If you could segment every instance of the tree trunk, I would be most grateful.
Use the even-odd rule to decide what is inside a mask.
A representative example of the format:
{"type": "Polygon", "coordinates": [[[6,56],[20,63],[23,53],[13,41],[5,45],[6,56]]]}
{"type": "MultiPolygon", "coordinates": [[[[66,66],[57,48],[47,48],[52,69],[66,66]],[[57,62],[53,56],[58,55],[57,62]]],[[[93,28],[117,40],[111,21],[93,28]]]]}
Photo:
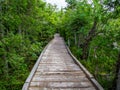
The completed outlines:
{"type": "Polygon", "coordinates": [[[68,37],[68,45],[70,48],[70,39],[68,37]]]}
{"type": "Polygon", "coordinates": [[[78,45],[77,45],[79,49],[80,45],[80,33],[78,36],[78,45]]]}
{"type": "Polygon", "coordinates": [[[118,59],[116,67],[116,76],[115,81],[116,79],[116,90],[120,90],[120,53],[119,51],[118,59]]]}
{"type": "Polygon", "coordinates": [[[8,60],[6,59],[6,55],[3,56],[3,57],[5,61],[4,74],[6,78],[6,80],[8,80],[9,74],[9,73],[8,60]]]}
{"type": "Polygon", "coordinates": [[[74,32],[74,35],[75,45],[77,45],[77,39],[76,32],[74,32]]]}
{"type": "Polygon", "coordinates": [[[81,58],[82,60],[86,60],[88,58],[89,50],[89,44],[90,43],[86,42],[83,47],[82,50],[82,54],[81,58]]]}
{"type": "Polygon", "coordinates": [[[85,39],[85,41],[82,46],[82,52],[81,59],[86,60],[87,60],[89,53],[89,49],[90,43],[95,36],[96,34],[97,21],[95,19],[92,27],[88,34],[88,35],[85,39]]]}
{"type": "Polygon", "coordinates": [[[22,35],[20,34],[22,34],[21,25],[18,27],[18,34],[22,35]]]}

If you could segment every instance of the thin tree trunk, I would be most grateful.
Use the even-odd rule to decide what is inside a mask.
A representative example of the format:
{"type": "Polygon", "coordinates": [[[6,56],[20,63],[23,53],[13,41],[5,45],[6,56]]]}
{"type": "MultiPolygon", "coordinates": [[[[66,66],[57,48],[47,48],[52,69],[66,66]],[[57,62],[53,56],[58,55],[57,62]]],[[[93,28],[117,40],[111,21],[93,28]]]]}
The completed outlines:
{"type": "Polygon", "coordinates": [[[3,38],[4,36],[4,30],[0,30],[2,31],[1,37],[3,38]]]}
{"type": "Polygon", "coordinates": [[[74,32],[74,35],[75,45],[77,45],[77,39],[76,32],[74,32]]]}
{"type": "Polygon", "coordinates": [[[6,59],[6,55],[3,56],[3,57],[5,61],[5,65],[4,74],[6,76],[6,80],[8,80],[9,73],[8,60],[6,59]]]}
{"type": "Polygon", "coordinates": [[[120,50],[119,52],[118,59],[116,67],[116,79],[115,77],[116,83],[116,90],[120,90],[120,50]]]}
{"type": "Polygon", "coordinates": [[[22,34],[21,25],[18,27],[18,33],[21,35],[22,34]]]}
{"type": "Polygon", "coordinates": [[[79,49],[80,45],[80,33],[78,36],[78,45],[77,45],[79,49]]]}
{"type": "Polygon", "coordinates": [[[70,39],[68,37],[68,45],[70,48],[70,39]]]}

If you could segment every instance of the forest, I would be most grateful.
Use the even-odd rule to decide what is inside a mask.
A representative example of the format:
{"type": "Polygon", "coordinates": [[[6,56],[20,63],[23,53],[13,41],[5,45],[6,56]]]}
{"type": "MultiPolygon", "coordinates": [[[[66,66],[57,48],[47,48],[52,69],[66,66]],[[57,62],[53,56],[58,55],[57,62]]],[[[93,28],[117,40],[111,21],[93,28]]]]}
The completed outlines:
{"type": "Polygon", "coordinates": [[[120,0],[91,0],[91,2],[88,0],[65,0],[68,4],[67,7],[60,10],[50,4],[48,4],[42,0],[0,0],[0,90],[21,90],[23,85],[38,57],[42,51],[49,41],[51,41],[55,33],[59,33],[64,39],[67,45],[68,45],[72,52],[79,60],[92,74],[96,79],[103,87],[106,90],[116,90],[118,76],[120,72],[120,0]]]}

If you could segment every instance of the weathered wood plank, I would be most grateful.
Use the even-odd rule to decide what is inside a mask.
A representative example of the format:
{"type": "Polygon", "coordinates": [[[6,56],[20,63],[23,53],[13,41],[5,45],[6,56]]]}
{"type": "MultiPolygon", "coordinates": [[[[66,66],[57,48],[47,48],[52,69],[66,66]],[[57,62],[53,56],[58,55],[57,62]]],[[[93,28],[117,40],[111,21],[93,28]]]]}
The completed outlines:
{"type": "Polygon", "coordinates": [[[83,74],[86,75],[82,72],[84,71],[79,71],[69,72],[65,71],[67,72],[62,71],[64,72],[36,72],[35,75],[79,75],[83,74]]]}
{"type": "Polygon", "coordinates": [[[54,88],[85,88],[92,87],[92,84],[88,82],[78,82],[80,83],[76,82],[31,82],[30,85],[32,87],[41,87],[54,88]]]}
{"type": "Polygon", "coordinates": [[[33,80],[31,81],[36,82],[41,82],[39,81],[45,82],[49,82],[47,81],[52,82],[77,82],[77,83],[85,81],[89,81],[87,78],[83,77],[80,78],[82,79],[72,78],[68,78],[70,79],[64,78],[55,78],[57,79],[53,78],[33,78],[33,80]]]}
{"type": "Polygon", "coordinates": [[[40,87],[30,87],[29,90],[97,90],[95,89],[93,88],[95,87],[82,88],[46,88],[42,87],[44,88],[40,87]]]}

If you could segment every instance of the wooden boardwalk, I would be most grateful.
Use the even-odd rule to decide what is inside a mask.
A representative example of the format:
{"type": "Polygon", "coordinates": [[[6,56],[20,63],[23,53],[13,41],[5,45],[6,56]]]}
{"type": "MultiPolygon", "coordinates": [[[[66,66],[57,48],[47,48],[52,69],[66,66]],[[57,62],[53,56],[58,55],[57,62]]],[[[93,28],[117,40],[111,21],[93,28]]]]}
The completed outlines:
{"type": "Polygon", "coordinates": [[[23,90],[103,90],[103,89],[100,85],[94,78],[77,60],[71,53],[67,47],[66,46],[63,39],[58,35],[60,34],[56,34],[54,39],[49,43],[43,51],[41,55],[35,65],[25,83],[22,89],[23,90]]]}

